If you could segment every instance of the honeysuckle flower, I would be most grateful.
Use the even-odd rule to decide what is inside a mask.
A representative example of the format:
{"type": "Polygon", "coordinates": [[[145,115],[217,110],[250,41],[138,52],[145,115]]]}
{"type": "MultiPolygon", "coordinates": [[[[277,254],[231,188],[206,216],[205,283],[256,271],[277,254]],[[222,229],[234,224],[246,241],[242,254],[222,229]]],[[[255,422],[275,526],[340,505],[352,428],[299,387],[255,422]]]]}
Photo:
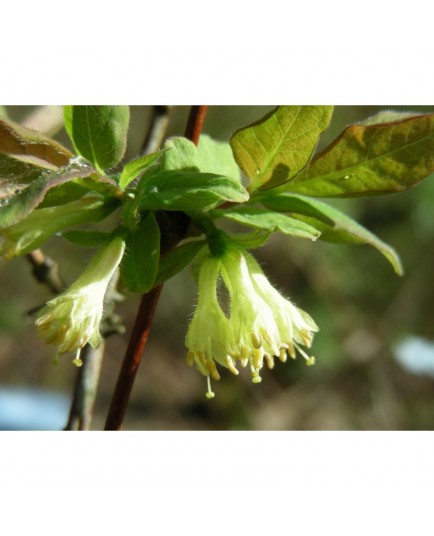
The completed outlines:
{"type": "Polygon", "coordinates": [[[35,322],[37,329],[38,335],[48,343],[58,346],[58,353],[75,352],[76,356],[74,363],[80,366],[81,362],[79,356],[81,348],[88,342],[94,348],[98,347],[102,340],[99,330],[99,326],[103,313],[104,298],[108,285],[122,258],[125,248],[125,243],[122,238],[117,237],[96,253],[79,278],[64,292],[50,301],[46,305],[39,313],[35,322]]]}
{"type": "Polygon", "coordinates": [[[207,397],[211,399],[214,395],[211,389],[210,382],[210,377],[218,381],[220,377],[215,362],[223,366],[234,369],[230,356],[235,353],[235,341],[229,321],[220,306],[217,296],[217,282],[221,268],[221,262],[219,258],[209,255],[201,265],[198,279],[199,293],[197,307],[186,337],[186,345],[189,349],[187,356],[187,361],[190,366],[195,363],[200,372],[207,377],[208,385],[207,397]]]}
{"type": "Polygon", "coordinates": [[[88,196],[76,201],[57,206],[34,210],[28,217],[7,228],[0,230],[0,256],[9,259],[15,256],[23,255],[37,248],[56,233],[69,227],[102,219],[107,213],[103,200],[98,196],[88,196]]]}
{"type": "Polygon", "coordinates": [[[308,365],[314,364],[314,358],[306,353],[301,346],[310,348],[314,333],[319,329],[311,317],[282,296],[270,283],[252,255],[240,248],[230,245],[222,255],[215,257],[210,253],[204,256],[199,267],[199,294],[197,307],[186,337],[186,345],[188,349],[187,360],[190,365],[195,363],[200,372],[207,377],[208,387],[207,398],[215,396],[210,387],[210,378],[219,380],[216,363],[227,368],[234,374],[238,374],[237,363],[244,367],[249,365],[253,383],[261,382],[260,372],[265,362],[269,368],[273,368],[275,356],[284,363],[288,355],[294,359],[297,352],[305,358],[308,365]],[[223,281],[227,288],[230,299],[229,311],[226,315],[219,303],[217,295],[219,280],[223,281]]]}

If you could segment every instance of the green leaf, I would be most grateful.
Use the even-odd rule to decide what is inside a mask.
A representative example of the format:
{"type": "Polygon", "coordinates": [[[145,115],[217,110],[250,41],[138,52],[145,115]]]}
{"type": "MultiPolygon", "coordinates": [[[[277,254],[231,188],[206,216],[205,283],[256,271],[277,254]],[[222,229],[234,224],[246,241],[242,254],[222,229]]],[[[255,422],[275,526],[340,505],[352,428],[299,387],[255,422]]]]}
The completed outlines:
{"type": "Polygon", "coordinates": [[[154,213],[150,212],[142,217],[135,230],[129,233],[126,239],[126,253],[123,259],[120,267],[120,271],[122,279],[127,288],[132,292],[144,293],[150,290],[153,286],[158,271],[160,250],[160,231],[154,213]]]}
{"type": "Polygon", "coordinates": [[[314,226],[321,231],[321,239],[333,242],[360,244],[368,244],[374,247],[387,258],[398,275],[402,275],[403,271],[400,259],[396,251],[354,220],[337,209],[323,202],[307,197],[301,195],[286,193],[264,197],[260,199],[264,205],[273,210],[302,215],[303,221],[314,226]]]}
{"type": "Polygon", "coordinates": [[[226,218],[246,226],[264,230],[270,232],[282,232],[288,236],[304,238],[308,238],[315,240],[320,236],[320,232],[316,228],[297,219],[269,210],[258,208],[243,207],[238,209],[222,210],[215,210],[211,215],[226,218]]]}
{"type": "Polygon", "coordinates": [[[119,184],[122,189],[124,189],[135,179],[142,173],[146,170],[159,159],[163,155],[163,150],[158,152],[149,154],[128,162],[125,165],[123,169],[119,180],[119,184]]]}
{"type": "Polygon", "coordinates": [[[381,123],[368,125],[358,124],[347,127],[336,140],[319,154],[306,169],[285,186],[285,190],[302,194],[320,197],[342,197],[383,194],[404,191],[410,188],[434,172],[434,113],[408,118],[390,123],[381,123]]]}
{"type": "Polygon", "coordinates": [[[173,170],[198,171],[230,177],[240,181],[240,171],[238,166],[234,159],[231,147],[228,143],[214,140],[207,135],[202,134],[199,139],[198,147],[189,140],[183,137],[172,137],[167,140],[164,147],[166,151],[162,160],[162,170],[173,170]]]}
{"type": "Polygon", "coordinates": [[[101,172],[119,163],[125,154],[129,121],[129,106],[64,106],[65,127],[77,152],[95,165],[97,170],[101,172]]]}
{"type": "Polygon", "coordinates": [[[180,170],[199,171],[199,157],[197,148],[195,144],[186,138],[182,137],[173,137],[166,140],[164,147],[165,152],[161,162],[161,170],[180,170]]]}
{"type": "Polygon", "coordinates": [[[194,211],[207,210],[227,201],[238,203],[246,202],[250,196],[237,179],[214,174],[191,171],[169,170],[149,176],[140,186],[140,209],[157,210],[194,211]]]}
{"type": "Polygon", "coordinates": [[[182,244],[170,250],[161,257],[157,276],[154,283],[154,286],[161,284],[175,275],[185,268],[195,257],[206,244],[205,240],[197,240],[182,244]]]}
{"type": "Polygon", "coordinates": [[[77,245],[84,247],[92,247],[104,245],[111,241],[113,237],[112,233],[108,233],[99,231],[84,231],[77,230],[73,231],[62,232],[62,236],[69,241],[77,245]]]}
{"type": "Polygon", "coordinates": [[[117,207],[112,203],[105,204],[101,197],[89,196],[58,207],[53,207],[34,210],[28,217],[5,229],[0,231],[0,235],[3,239],[0,249],[0,254],[6,258],[26,254],[39,247],[55,234],[69,228],[100,221],[109,215],[117,207]]]}
{"type": "Polygon", "coordinates": [[[208,136],[209,135],[202,134],[199,139],[197,150],[198,154],[198,166],[200,171],[230,177],[240,181],[240,170],[234,158],[230,144],[226,142],[217,141],[208,136]]]}
{"type": "Polygon", "coordinates": [[[248,190],[251,192],[260,188],[273,188],[289,181],[303,169],[309,161],[317,144],[319,136],[329,125],[332,114],[333,106],[280,106],[259,121],[249,126],[239,130],[233,135],[230,142],[237,162],[244,172],[251,180],[248,190]]]}

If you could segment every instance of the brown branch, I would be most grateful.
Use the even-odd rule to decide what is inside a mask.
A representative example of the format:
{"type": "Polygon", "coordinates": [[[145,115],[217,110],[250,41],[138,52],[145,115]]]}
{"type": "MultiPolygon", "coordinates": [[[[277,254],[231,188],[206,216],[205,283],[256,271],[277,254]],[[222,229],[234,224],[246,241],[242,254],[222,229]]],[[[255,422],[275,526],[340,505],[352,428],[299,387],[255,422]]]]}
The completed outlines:
{"type": "Polygon", "coordinates": [[[189,139],[196,145],[198,144],[200,135],[202,131],[205,118],[208,106],[192,106],[191,109],[185,133],[185,137],[189,139]]]}
{"type": "MultiPolygon", "coordinates": [[[[112,399],[104,430],[120,430],[130,397],[134,381],[149,335],[153,318],[162,289],[162,284],[143,295],[133,329],[112,399]]],[[[161,231],[161,253],[166,252],[181,239],[188,225],[188,219],[185,215],[178,213],[168,214],[164,212],[159,224],[163,227],[161,231]]],[[[185,133],[185,137],[197,144],[203,127],[207,106],[192,106],[185,133]]]]}

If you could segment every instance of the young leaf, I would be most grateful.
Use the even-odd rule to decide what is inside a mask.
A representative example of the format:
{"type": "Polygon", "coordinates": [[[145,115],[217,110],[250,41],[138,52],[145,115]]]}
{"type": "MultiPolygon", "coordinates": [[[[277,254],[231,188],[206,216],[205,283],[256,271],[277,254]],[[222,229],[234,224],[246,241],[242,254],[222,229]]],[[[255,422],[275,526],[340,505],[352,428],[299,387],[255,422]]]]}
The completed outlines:
{"type": "Polygon", "coordinates": [[[77,245],[84,247],[94,247],[104,245],[111,241],[113,238],[113,234],[99,231],[84,231],[76,230],[74,231],[67,231],[62,233],[62,236],[69,241],[77,245]]]}
{"type": "Polygon", "coordinates": [[[199,171],[199,158],[197,148],[195,144],[186,138],[182,137],[173,137],[166,140],[164,147],[165,152],[161,161],[161,170],[180,170],[199,171]]]}
{"type": "Polygon", "coordinates": [[[244,207],[239,209],[219,210],[213,211],[213,216],[221,216],[244,225],[258,229],[262,229],[271,233],[280,231],[289,236],[304,238],[308,238],[315,240],[322,234],[313,226],[305,223],[299,220],[271,210],[256,208],[244,207]]]}
{"type": "Polygon", "coordinates": [[[63,166],[67,165],[73,154],[67,149],[60,144],[41,133],[24,127],[6,119],[0,118],[0,154],[9,156],[11,158],[32,164],[37,167],[50,168],[63,166]]]}
{"type": "Polygon", "coordinates": [[[40,174],[38,178],[34,180],[25,189],[21,190],[13,197],[9,198],[3,198],[0,204],[0,230],[8,227],[27,217],[36,207],[42,203],[47,192],[51,189],[74,179],[87,177],[94,172],[92,166],[82,168],[72,165],[62,167],[55,171],[48,170],[40,174]]]}
{"type": "Polygon", "coordinates": [[[319,197],[342,197],[383,194],[404,191],[410,188],[434,172],[434,114],[428,114],[403,119],[392,123],[358,124],[347,127],[336,140],[319,154],[312,163],[283,188],[287,191],[319,197]]]}
{"type": "Polygon", "coordinates": [[[329,106],[280,106],[274,111],[268,114],[261,120],[236,132],[232,137],[230,142],[237,162],[243,171],[251,180],[248,190],[251,192],[260,188],[273,188],[289,181],[306,166],[310,159],[316,146],[320,134],[328,127],[331,117],[333,108],[329,106]]]}
{"type": "Polygon", "coordinates": [[[210,137],[208,135],[202,134],[199,139],[197,150],[198,154],[198,160],[199,170],[203,172],[216,174],[233,178],[240,182],[240,170],[234,158],[232,150],[229,143],[214,140],[210,137]]]}
{"type": "Polygon", "coordinates": [[[312,225],[321,231],[321,239],[327,241],[344,243],[363,244],[368,244],[374,247],[387,258],[398,275],[402,275],[403,271],[400,259],[396,251],[354,220],[337,209],[323,202],[307,197],[301,195],[286,193],[275,195],[271,195],[261,198],[261,202],[267,207],[273,210],[301,215],[302,221],[312,225]]]}
{"type": "Polygon", "coordinates": [[[64,106],[65,127],[77,152],[94,164],[99,172],[118,164],[125,154],[129,121],[129,106],[64,106]]]}
{"type": "Polygon", "coordinates": [[[160,248],[160,231],[154,213],[149,212],[140,220],[135,231],[130,232],[126,240],[126,254],[123,259],[120,267],[120,271],[122,279],[127,288],[132,292],[144,293],[150,290],[153,286],[158,271],[160,248]]]}
{"type": "Polygon", "coordinates": [[[168,251],[166,254],[161,257],[159,267],[158,273],[154,282],[154,286],[158,285],[171,278],[185,268],[195,257],[207,242],[203,240],[198,241],[193,241],[185,243],[168,251]]]}
{"type": "Polygon", "coordinates": [[[13,196],[17,194],[46,171],[55,171],[60,167],[67,166],[73,155],[65,148],[53,140],[38,132],[23,127],[5,119],[0,119],[0,207],[6,205],[13,196]]]}
{"type": "Polygon", "coordinates": [[[169,170],[148,176],[145,182],[140,184],[140,209],[145,210],[157,210],[194,211],[207,210],[227,201],[238,203],[245,202],[249,197],[247,192],[237,179],[214,174],[191,171],[169,170]]]}
{"type": "Polygon", "coordinates": [[[124,189],[135,179],[159,159],[163,153],[163,150],[158,152],[149,154],[130,161],[126,163],[121,173],[119,184],[122,189],[124,189]]]}
{"type": "Polygon", "coordinates": [[[114,209],[113,203],[104,204],[103,200],[98,197],[91,196],[60,206],[34,210],[28,217],[9,227],[0,231],[0,236],[3,240],[0,249],[0,254],[6,258],[26,254],[39,247],[55,234],[69,228],[102,220],[110,214],[114,209]]]}

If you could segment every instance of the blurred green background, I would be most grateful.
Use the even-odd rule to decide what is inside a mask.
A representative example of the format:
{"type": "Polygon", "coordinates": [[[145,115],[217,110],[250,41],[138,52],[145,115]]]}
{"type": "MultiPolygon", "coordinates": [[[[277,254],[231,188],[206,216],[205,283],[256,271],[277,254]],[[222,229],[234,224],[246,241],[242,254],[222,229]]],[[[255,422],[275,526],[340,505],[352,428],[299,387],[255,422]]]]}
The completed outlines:
{"type": "MultiPolygon", "coordinates": [[[[196,286],[187,269],[165,284],[148,345],[138,373],[123,428],[127,430],[427,430],[434,429],[434,179],[433,175],[410,191],[388,196],[331,201],[399,251],[406,273],[400,279],[381,255],[369,246],[336,245],[274,235],[264,248],[254,251],[264,270],[279,290],[312,316],[320,328],[313,345],[317,365],[307,368],[302,359],[277,364],[273,370],[264,370],[262,384],[253,385],[245,368],[237,378],[223,369],[220,382],[212,384],[217,397],[209,402],[205,397],[205,379],[195,370],[186,366],[184,338],[196,298],[196,286]]],[[[32,389],[39,388],[64,395],[69,403],[77,370],[66,356],[56,367],[52,363],[54,352],[37,339],[31,320],[24,314],[51,297],[49,291],[33,279],[30,266],[24,257],[6,262],[0,258],[0,393],[15,388],[32,389]]],[[[102,430],[139,301],[139,296],[125,295],[125,300],[116,307],[127,328],[127,334],[112,336],[107,343],[92,428],[102,430]]],[[[271,106],[215,106],[209,108],[203,131],[218,139],[227,141],[235,130],[263,116],[271,106]]],[[[384,110],[434,113],[434,106],[336,106],[331,126],[322,136],[319,149],[333,140],[345,126],[384,110]]],[[[60,264],[60,274],[68,284],[76,278],[91,255],[88,249],[81,250],[60,237],[55,237],[42,249],[60,264]]],[[[134,105],[131,109],[132,116],[127,159],[137,156],[143,144],[152,115],[152,107],[134,105]]],[[[190,107],[173,107],[168,135],[183,135],[190,107]]],[[[30,106],[6,107],[9,117],[19,123],[39,110],[30,106]]],[[[71,147],[62,129],[54,138],[71,147]]]]}

